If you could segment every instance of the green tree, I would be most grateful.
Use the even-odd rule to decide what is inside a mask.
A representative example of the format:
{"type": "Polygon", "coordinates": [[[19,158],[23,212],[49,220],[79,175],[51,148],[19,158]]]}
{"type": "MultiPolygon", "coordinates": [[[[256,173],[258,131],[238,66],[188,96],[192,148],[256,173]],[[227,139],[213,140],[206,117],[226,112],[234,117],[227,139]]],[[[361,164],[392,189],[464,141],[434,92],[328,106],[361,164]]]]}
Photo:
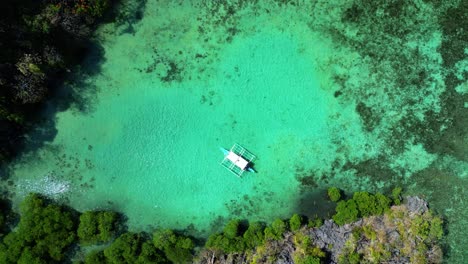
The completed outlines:
{"type": "Polygon", "coordinates": [[[348,252],[348,253],[340,255],[338,261],[339,264],[357,264],[361,263],[361,260],[362,258],[360,254],[355,252],[348,252]]]}
{"type": "Polygon", "coordinates": [[[327,192],[328,194],[329,199],[334,202],[336,202],[340,200],[341,198],[341,192],[338,188],[334,187],[330,187],[327,192]]]}
{"type": "Polygon", "coordinates": [[[17,263],[20,264],[47,264],[47,261],[43,260],[43,259],[33,252],[32,248],[28,247],[24,248],[20,257],[17,263]]]}
{"type": "MultiPolygon", "coordinates": [[[[156,263],[154,264],[171,263],[166,258],[160,251],[149,241],[145,241],[142,245],[141,247],[141,251],[137,259],[136,263],[139,264],[149,264],[156,263]]],[[[177,262],[172,261],[176,264],[177,262]]]]}
{"type": "Polygon", "coordinates": [[[214,234],[209,237],[206,243],[206,247],[221,250],[227,253],[240,252],[244,251],[246,247],[246,242],[242,236],[243,235],[240,231],[240,221],[235,219],[228,222],[223,229],[223,233],[219,234],[214,234]]]}
{"type": "Polygon", "coordinates": [[[293,214],[289,221],[289,224],[291,231],[295,231],[299,230],[302,224],[302,217],[297,214],[293,214]]]}
{"type": "Polygon", "coordinates": [[[163,251],[168,259],[174,263],[187,263],[191,261],[193,257],[193,253],[194,245],[193,241],[189,238],[184,236],[175,234],[172,230],[158,230],[153,235],[153,242],[155,247],[163,251]]]}
{"type": "Polygon", "coordinates": [[[311,228],[315,227],[317,228],[322,226],[323,224],[323,219],[319,218],[321,217],[316,217],[314,218],[309,220],[307,225],[311,228]]]}
{"type": "Polygon", "coordinates": [[[209,237],[207,241],[205,246],[208,248],[217,249],[227,253],[241,252],[245,250],[246,246],[244,239],[241,237],[229,238],[225,236],[225,235],[221,233],[222,234],[214,234],[209,237]]]}
{"type": "Polygon", "coordinates": [[[301,232],[294,233],[293,241],[296,248],[292,255],[294,263],[321,263],[320,259],[325,257],[325,254],[320,248],[313,245],[312,240],[309,236],[301,232]]]}
{"type": "Polygon", "coordinates": [[[298,259],[298,260],[294,262],[297,264],[320,264],[321,262],[320,258],[311,256],[307,256],[302,259],[298,259]]]}
{"type": "Polygon", "coordinates": [[[88,253],[85,257],[84,264],[104,264],[106,263],[106,259],[104,255],[103,251],[95,251],[88,253]]]}
{"type": "Polygon", "coordinates": [[[433,240],[440,240],[442,237],[444,232],[443,231],[443,223],[442,219],[436,216],[434,216],[430,221],[430,227],[429,234],[429,238],[433,240]]]}
{"type": "Polygon", "coordinates": [[[401,187],[397,187],[392,190],[392,195],[393,203],[396,205],[400,205],[401,203],[401,197],[402,189],[401,187]]]}
{"type": "Polygon", "coordinates": [[[104,250],[104,255],[108,264],[129,264],[136,263],[134,264],[155,263],[165,263],[166,259],[156,250],[152,244],[147,241],[144,234],[128,233],[124,233],[113,242],[109,247],[104,250]],[[155,249],[151,249],[152,246],[155,249]]]}
{"type": "Polygon", "coordinates": [[[354,200],[350,199],[351,200],[343,201],[339,201],[335,210],[336,210],[336,214],[332,217],[335,222],[339,225],[342,225],[346,223],[350,223],[356,220],[357,220],[359,213],[357,206],[354,200]]]}
{"type": "Polygon", "coordinates": [[[286,232],[287,228],[286,224],[283,220],[279,219],[277,219],[273,221],[273,223],[264,230],[265,236],[266,239],[270,239],[277,240],[281,239],[284,233],[286,232]]]}
{"type": "Polygon", "coordinates": [[[246,231],[243,235],[246,247],[252,249],[264,243],[264,225],[259,222],[252,222],[254,223],[250,223],[248,228],[246,231]]]}
{"type": "Polygon", "coordinates": [[[225,226],[223,230],[224,235],[229,238],[234,238],[238,236],[239,230],[240,221],[235,219],[231,220],[225,225],[225,226]]]}
{"type": "Polygon", "coordinates": [[[353,196],[353,200],[354,200],[356,204],[361,217],[364,217],[372,215],[374,211],[377,206],[376,204],[375,197],[367,192],[355,192],[353,196]]]}
{"type": "Polygon", "coordinates": [[[40,260],[48,262],[60,261],[64,260],[66,251],[76,238],[75,234],[76,226],[72,212],[60,206],[49,203],[37,194],[33,194],[26,197],[20,206],[21,214],[21,219],[15,231],[5,236],[2,247],[0,247],[0,263],[12,263],[27,262],[36,263],[40,260]]]}
{"type": "Polygon", "coordinates": [[[102,211],[90,211],[82,213],[80,217],[80,221],[77,233],[81,243],[90,244],[110,241],[115,235],[117,231],[118,227],[118,222],[119,218],[118,214],[114,212],[102,211]]]}
{"type": "Polygon", "coordinates": [[[130,233],[125,233],[115,240],[109,247],[104,250],[104,254],[109,263],[135,263],[138,256],[138,252],[141,245],[144,239],[138,234],[130,233]]]}
{"type": "Polygon", "coordinates": [[[391,199],[380,193],[377,193],[373,196],[375,197],[376,205],[376,206],[373,211],[373,215],[380,215],[384,213],[386,211],[390,209],[390,206],[392,202],[391,199]]]}
{"type": "Polygon", "coordinates": [[[356,203],[361,217],[365,217],[373,215],[379,215],[381,214],[390,208],[391,200],[387,197],[382,194],[378,193],[374,195],[367,192],[357,192],[353,194],[353,199],[356,203]]]}

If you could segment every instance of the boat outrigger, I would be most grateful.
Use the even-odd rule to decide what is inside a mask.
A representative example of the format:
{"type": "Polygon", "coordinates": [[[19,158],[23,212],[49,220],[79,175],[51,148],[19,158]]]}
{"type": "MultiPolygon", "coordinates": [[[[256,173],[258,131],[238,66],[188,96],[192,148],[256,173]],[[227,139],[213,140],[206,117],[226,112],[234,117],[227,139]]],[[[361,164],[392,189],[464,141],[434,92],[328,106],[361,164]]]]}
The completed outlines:
{"type": "Polygon", "coordinates": [[[256,157],[251,153],[241,146],[239,144],[235,143],[231,149],[227,150],[221,147],[219,148],[223,153],[225,157],[220,164],[234,174],[239,177],[246,171],[255,172],[255,171],[251,166],[253,161],[256,157]]]}

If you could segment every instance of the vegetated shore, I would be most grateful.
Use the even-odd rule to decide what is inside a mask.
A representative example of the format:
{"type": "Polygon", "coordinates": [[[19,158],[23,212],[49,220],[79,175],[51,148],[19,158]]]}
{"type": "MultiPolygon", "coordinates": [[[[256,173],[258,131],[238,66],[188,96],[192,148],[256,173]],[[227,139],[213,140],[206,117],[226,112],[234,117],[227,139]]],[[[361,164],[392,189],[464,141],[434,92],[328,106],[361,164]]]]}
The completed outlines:
{"type": "Polygon", "coordinates": [[[0,218],[2,240],[0,244],[0,263],[60,263],[67,261],[78,263],[335,263],[441,263],[443,254],[439,242],[443,235],[442,220],[431,212],[426,201],[417,197],[406,197],[402,203],[400,188],[396,188],[391,197],[363,192],[357,192],[347,199],[332,199],[337,202],[336,213],[330,220],[311,219],[295,214],[289,219],[277,219],[269,225],[259,222],[249,222],[233,219],[225,225],[220,233],[213,234],[206,240],[188,236],[183,231],[167,230],[156,230],[151,234],[143,232],[137,233],[127,231],[124,217],[118,213],[110,211],[89,211],[81,213],[36,194],[32,194],[25,198],[21,206],[19,223],[15,219],[19,217],[4,204],[0,218]]]}
{"type": "MultiPolygon", "coordinates": [[[[269,229],[281,229],[278,220],[264,230],[266,239],[255,247],[241,252],[225,253],[232,250],[231,246],[223,245],[223,242],[216,242],[214,247],[211,241],[211,237],[197,259],[197,263],[441,263],[443,254],[438,242],[442,236],[442,220],[429,210],[427,202],[416,196],[408,196],[403,204],[396,203],[383,214],[369,215],[349,223],[338,225],[333,219],[340,222],[337,216],[341,213],[348,214],[353,210],[349,208],[342,211],[337,207],[337,212],[332,219],[325,220],[322,225],[320,221],[312,220],[306,225],[295,225],[298,218],[294,216],[286,223],[287,227],[283,227],[282,235],[269,239],[269,229]]],[[[248,243],[255,240],[250,231],[250,226],[244,233],[244,238],[249,237],[248,243]]],[[[346,201],[352,201],[366,192],[359,192],[354,194],[354,198],[346,201]]],[[[225,226],[224,236],[228,236],[227,231],[225,226]]],[[[362,201],[357,203],[362,205],[362,201]]]]}
{"type": "MultiPolygon", "coordinates": [[[[82,0],[62,1],[57,0],[39,1],[26,0],[22,1],[8,0],[2,4],[3,14],[0,19],[0,88],[0,165],[4,166],[23,150],[39,147],[46,141],[55,135],[53,117],[46,120],[41,115],[45,110],[47,100],[53,97],[60,97],[58,104],[53,106],[47,106],[48,111],[52,111],[51,116],[57,111],[69,108],[72,104],[79,105],[81,96],[78,91],[63,91],[63,82],[73,74],[72,70],[82,63],[84,58],[89,55],[90,50],[99,50],[91,39],[99,23],[109,21],[132,23],[133,17],[121,17],[125,12],[115,8],[120,0],[82,0]],[[50,129],[43,132],[41,137],[29,140],[25,147],[25,134],[41,123],[49,124],[50,129]]],[[[102,54],[95,54],[96,58],[95,65],[81,70],[90,71],[98,70],[102,54]]],[[[128,8],[124,4],[118,8],[128,8]]]]}

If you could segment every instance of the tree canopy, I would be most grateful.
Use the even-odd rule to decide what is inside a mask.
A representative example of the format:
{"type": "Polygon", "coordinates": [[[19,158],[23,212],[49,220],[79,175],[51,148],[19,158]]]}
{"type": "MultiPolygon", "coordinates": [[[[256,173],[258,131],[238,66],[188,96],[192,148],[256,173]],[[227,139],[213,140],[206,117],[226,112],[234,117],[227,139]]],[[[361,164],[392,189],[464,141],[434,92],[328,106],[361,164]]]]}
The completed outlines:
{"type": "Polygon", "coordinates": [[[16,230],[7,234],[0,246],[0,263],[43,263],[43,261],[50,263],[62,261],[68,248],[76,239],[76,223],[74,213],[66,208],[50,203],[35,193],[26,197],[21,206],[21,218],[16,230]]]}
{"type": "Polygon", "coordinates": [[[188,237],[176,234],[173,230],[158,230],[153,235],[153,242],[155,247],[160,250],[164,252],[167,258],[174,263],[187,263],[191,261],[193,257],[194,242],[188,237]]]}
{"type": "Polygon", "coordinates": [[[332,218],[339,225],[343,225],[343,224],[352,222],[356,220],[360,217],[364,217],[374,215],[380,215],[390,208],[392,200],[380,193],[373,194],[366,192],[355,192],[352,199],[349,199],[345,201],[339,201],[335,209],[336,213],[332,218]]]}
{"type": "Polygon", "coordinates": [[[104,255],[106,263],[113,264],[135,264],[158,263],[166,263],[167,261],[162,253],[156,249],[144,234],[138,233],[124,233],[119,237],[108,247],[104,251],[104,255]]]}
{"type": "Polygon", "coordinates": [[[330,187],[327,191],[328,196],[331,201],[336,202],[340,200],[341,198],[341,192],[338,188],[334,187],[330,187]]]}
{"type": "Polygon", "coordinates": [[[119,224],[119,216],[116,212],[102,211],[87,211],[80,215],[80,221],[77,232],[81,243],[88,244],[93,244],[103,242],[107,242],[111,240],[116,234],[119,224]]]}

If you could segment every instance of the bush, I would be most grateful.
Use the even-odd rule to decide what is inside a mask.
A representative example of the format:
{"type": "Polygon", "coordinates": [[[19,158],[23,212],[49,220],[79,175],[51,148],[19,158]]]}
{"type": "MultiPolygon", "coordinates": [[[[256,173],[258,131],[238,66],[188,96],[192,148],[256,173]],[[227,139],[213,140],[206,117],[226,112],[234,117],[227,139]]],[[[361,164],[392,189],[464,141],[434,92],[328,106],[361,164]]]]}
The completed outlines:
{"type": "Polygon", "coordinates": [[[352,234],[355,240],[359,240],[363,232],[363,228],[359,227],[356,227],[352,230],[352,234]]]}
{"type": "Polygon", "coordinates": [[[401,203],[401,195],[402,189],[401,187],[397,187],[392,190],[392,195],[393,203],[396,205],[400,205],[401,203]]]}
{"type": "Polygon", "coordinates": [[[289,223],[289,224],[291,231],[295,231],[299,230],[302,224],[302,217],[297,214],[295,214],[290,218],[289,223]]]}
{"type": "Polygon", "coordinates": [[[325,257],[325,253],[319,248],[312,245],[312,239],[308,236],[298,231],[294,236],[294,244],[296,249],[293,253],[293,257],[294,263],[321,263],[320,259],[325,257]]]}
{"type": "MultiPolygon", "coordinates": [[[[239,229],[240,224],[240,220],[230,220],[223,229],[223,233],[219,234],[214,234],[209,237],[206,243],[206,247],[221,250],[227,253],[240,252],[244,251],[247,246],[246,242],[242,236],[239,229]]],[[[251,233],[254,230],[251,230],[246,236],[255,235],[251,233]]],[[[249,242],[250,246],[253,244],[249,242]]]]}
{"type": "Polygon", "coordinates": [[[246,247],[250,249],[253,249],[258,246],[264,243],[264,228],[262,224],[258,222],[252,222],[254,223],[250,223],[248,228],[244,234],[243,235],[246,247]]]}
{"type": "Polygon", "coordinates": [[[433,240],[440,240],[442,237],[444,232],[443,231],[443,222],[441,218],[437,217],[433,217],[430,223],[429,238],[433,240]]]}
{"type": "Polygon", "coordinates": [[[104,250],[104,254],[106,258],[109,263],[135,263],[138,256],[139,250],[143,242],[143,238],[139,234],[129,233],[125,233],[116,239],[109,247],[104,250]]]}
{"type": "Polygon", "coordinates": [[[239,225],[240,221],[238,220],[232,219],[234,220],[230,220],[226,225],[223,230],[224,235],[228,238],[234,238],[238,236],[239,229],[239,225]]]}
{"type": "Polygon", "coordinates": [[[81,243],[90,244],[110,241],[116,234],[118,227],[118,214],[114,212],[101,211],[97,212],[89,211],[83,213],[80,217],[80,222],[77,233],[81,243]]]}
{"type": "Polygon", "coordinates": [[[313,219],[309,220],[308,225],[308,227],[313,228],[313,227],[318,228],[322,226],[323,224],[323,220],[321,219],[322,218],[316,217],[313,219]]]}
{"type": "Polygon", "coordinates": [[[361,263],[362,256],[359,253],[355,252],[350,252],[352,253],[344,254],[340,255],[338,262],[340,264],[357,264],[361,263]]]}
{"type": "Polygon", "coordinates": [[[320,264],[321,262],[320,258],[315,257],[311,256],[307,256],[302,259],[296,259],[294,263],[299,264],[320,264]]]}
{"type": "Polygon", "coordinates": [[[103,251],[93,251],[85,256],[84,264],[97,264],[106,263],[106,259],[104,255],[103,251]]]}
{"type": "Polygon", "coordinates": [[[373,211],[376,206],[376,202],[374,196],[366,192],[355,192],[353,196],[353,199],[355,202],[359,211],[361,217],[364,217],[369,216],[373,214],[373,211]]]}
{"type": "Polygon", "coordinates": [[[336,213],[333,217],[334,221],[339,225],[355,221],[359,217],[365,217],[373,215],[379,215],[390,209],[391,200],[387,197],[379,193],[374,195],[367,192],[357,192],[353,194],[353,198],[346,201],[342,201],[338,202],[336,209],[336,213]]]}
{"type": "Polygon", "coordinates": [[[156,248],[146,239],[144,234],[128,233],[124,233],[113,242],[109,247],[104,250],[104,255],[106,259],[106,263],[110,264],[133,263],[137,264],[156,263],[167,263],[167,261],[162,254],[160,254],[156,248]]]}
{"type": "Polygon", "coordinates": [[[327,192],[328,194],[329,199],[334,202],[336,202],[340,200],[341,196],[341,192],[338,188],[334,187],[330,187],[327,192]]]}
{"type": "Polygon", "coordinates": [[[380,193],[376,193],[375,196],[376,206],[373,211],[372,210],[373,215],[380,215],[390,209],[390,206],[392,202],[391,199],[380,193]]]}
{"type": "Polygon", "coordinates": [[[156,231],[153,235],[153,243],[156,248],[164,252],[167,258],[174,263],[186,263],[191,261],[193,256],[193,251],[194,245],[193,241],[189,238],[181,235],[177,235],[171,230],[162,230],[156,231]]]}
{"type": "Polygon", "coordinates": [[[287,228],[286,224],[283,220],[279,219],[276,219],[269,227],[265,228],[264,232],[265,234],[265,238],[268,239],[278,240],[282,238],[283,234],[286,232],[287,228]]]}
{"type": "Polygon", "coordinates": [[[241,238],[243,237],[236,237],[231,239],[222,234],[212,234],[208,239],[206,243],[205,247],[220,250],[226,253],[228,253],[241,252],[245,250],[246,246],[245,241],[241,238]]]}
{"type": "Polygon", "coordinates": [[[350,200],[338,202],[336,209],[336,214],[332,217],[335,222],[339,225],[342,225],[346,223],[350,223],[357,220],[359,213],[357,206],[354,200],[350,198],[350,200]]]}
{"type": "Polygon", "coordinates": [[[365,192],[357,192],[353,194],[353,199],[356,203],[359,211],[359,217],[364,217],[372,215],[380,215],[391,207],[390,206],[391,200],[385,196],[379,193],[373,195],[369,193],[365,192]]]}

